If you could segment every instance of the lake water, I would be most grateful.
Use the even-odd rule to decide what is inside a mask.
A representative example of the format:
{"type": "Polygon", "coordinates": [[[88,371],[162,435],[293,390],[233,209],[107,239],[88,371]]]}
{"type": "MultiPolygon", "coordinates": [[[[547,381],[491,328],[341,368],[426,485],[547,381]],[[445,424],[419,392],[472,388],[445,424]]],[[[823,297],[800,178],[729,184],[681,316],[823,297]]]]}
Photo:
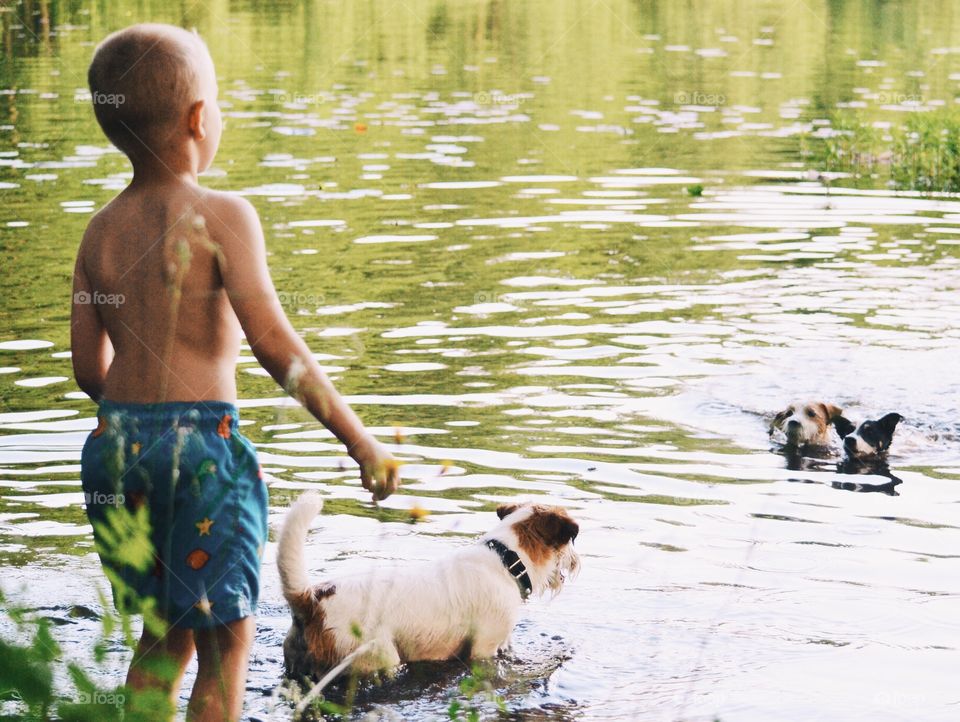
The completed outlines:
{"type": "MultiPolygon", "coordinates": [[[[957,720],[960,592],[958,349],[960,338],[960,198],[894,193],[878,180],[821,175],[814,159],[836,109],[851,109],[881,129],[913,112],[955,104],[960,76],[960,15],[943,2],[524,2],[213,2],[192,5],[17,2],[0,9],[0,405],[0,558],[3,590],[55,620],[68,657],[87,660],[100,622],[67,616],[74,604],[98,610],[96,585],[105,586],[81,503],[78,457],[96,410],[72,382],[69,354],[70,279],[75,250],[86,221],[129,179],[128,164],[102,139],[91,114],[84,73],[94,44],[109,31],[143,18],[198,27],[218,66],[226,128],[220,153],[204,183],[246,195],[262,214],[276,286],[291,319],[364,420],[405,461],[403,490],[375,509],[360,488],[341,448],[244,354],[238,368],[244,431],[259,449],[270,488],[272,536],[292,498],[309,487],[327,496],[326,512],[309,541],[310,566],[317,577],[392,561],[435,558],[493,526],[495,503],[520,498],[566,505],[581,525],[582,572],[557,598],[530,601],[494,680],[508,711],[484,708],[484,720],[957,720]],[[889,457],[897,493],[855,493],[840,482],[885,483],[884,477],[849,477],[824,469],[791,471],[766,434],[773,412],[808,397],[840,404],[855,421],[895,410],[904,416],[889,457]],[[431,513],[413,525],[414,506],[431,513]]],[[[445,719],[464,667],[408,669],[395,683],[361,694],[356,713],[378,719],[445,719]]],[[[290,708],[269,699],[281,676],[286,616],[270,544],[247,703],[251,719],[289,719],[290,708]]],[[[116,684],[128,657],[118,643],[99,677],[116,684]]]]}

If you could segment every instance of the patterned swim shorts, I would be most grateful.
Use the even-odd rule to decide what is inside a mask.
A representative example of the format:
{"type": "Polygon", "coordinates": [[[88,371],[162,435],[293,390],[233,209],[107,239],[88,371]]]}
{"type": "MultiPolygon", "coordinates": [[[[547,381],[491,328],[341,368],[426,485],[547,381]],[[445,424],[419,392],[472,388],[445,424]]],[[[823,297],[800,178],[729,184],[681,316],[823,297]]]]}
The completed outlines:
{"type": "Polygon", "coordinates": [[[86,439],[81,458],[81,481],[98,553],[111,585],[117,610],[133,614],[151,606],[167,622],[180,628],[208,628],[253,615],[258,602],[261,555],[267,539],[267,492],[253,445],[238,432],[238,412],[233,404],[215,401],[140,404],[103,401],[98,409],[98,426],[86,439]]]}

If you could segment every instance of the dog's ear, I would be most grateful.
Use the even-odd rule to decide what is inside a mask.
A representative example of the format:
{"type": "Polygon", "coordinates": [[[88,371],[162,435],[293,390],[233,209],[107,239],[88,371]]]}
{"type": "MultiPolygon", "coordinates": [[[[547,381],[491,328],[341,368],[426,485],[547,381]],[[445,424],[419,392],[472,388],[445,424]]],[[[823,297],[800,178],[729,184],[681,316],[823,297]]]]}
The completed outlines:
{"type": "Polygon", "coordinates": [[[563,544],[574,541],[578,535],[579,531],[579,524],[565,515],[560,517],[560,529],[558,535],[558,541],[563,544]]]}
{"type": "Polygon", "coordinates": [[[856,425],[846,418],[840,415],[832,419],[832,423],[840,437],[842,439],[855,431],[856,425]]]}
{"type": "Polygon", "coordinates": [[[548,545],[554,547],[560,547],[575,539],[579,532],[579,525],[565,513],[551,510],[545,510],[535,514],[530,520],[538,535],[548,545]]]}
{"type": "Polygon", "coordinates": [[[782,423],[792,414],[792,409],[788,408],[776,414],[771,423],[769,429],[769,434],[773,434],[774,430],[780,428],[782,423]]]}
{"type": "Polygon", "coordinates": [[[502,504],[497,507],[496,511],[498,518],[502,520],[511,514],[515,511],[520,508],[520,504],[502,504]]]}
{"type": "Polygon", "coordinates": [[[897,413],[888,413],[877,422],[888,436],[892,436],[899,422],[903,420],[903,417],[897,413]]]}
{"type": "Polygon", "coordinates": [[[820,406],[823,410],[826,418],[828,422],[832,422],[837,418],[842,416],[843,410],[839,407],[833,404],[823,403],[819,403],[820,406]]]}

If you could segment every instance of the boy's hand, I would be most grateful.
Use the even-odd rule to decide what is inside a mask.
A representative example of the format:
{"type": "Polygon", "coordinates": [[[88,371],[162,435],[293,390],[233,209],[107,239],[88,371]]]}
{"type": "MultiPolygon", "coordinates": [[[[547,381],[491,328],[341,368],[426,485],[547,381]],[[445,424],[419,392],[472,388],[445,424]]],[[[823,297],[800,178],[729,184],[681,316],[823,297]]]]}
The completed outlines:
{"type": "Polygon", "coordinates": [[[400,464],[384,446],[371,436],[362,443],[358,444],[349,451],[350,456],[360,465],[361,481],[364,488],[372,492],[375,500],[382,500],[386,498],[396,490],[400,481],[399,468],[400,464]]]}

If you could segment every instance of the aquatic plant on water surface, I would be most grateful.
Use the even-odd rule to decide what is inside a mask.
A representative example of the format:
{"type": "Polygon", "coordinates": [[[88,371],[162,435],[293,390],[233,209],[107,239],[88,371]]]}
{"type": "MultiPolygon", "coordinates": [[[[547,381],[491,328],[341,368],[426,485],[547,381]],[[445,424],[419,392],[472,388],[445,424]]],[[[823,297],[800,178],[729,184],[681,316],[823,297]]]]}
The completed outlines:
{"type": "Polygon", "coordinates": [[[815,164],[823,171],[849,173],[856,184],[885,183],[893,189],[919,191],[925,193],[960,193],[960,114],[952,110],[913,112],[901,126],[872,123],[853,113],[840,113],[832,121],[831,132],[825,133],[820,145],[810,149],[815,164]]]}

